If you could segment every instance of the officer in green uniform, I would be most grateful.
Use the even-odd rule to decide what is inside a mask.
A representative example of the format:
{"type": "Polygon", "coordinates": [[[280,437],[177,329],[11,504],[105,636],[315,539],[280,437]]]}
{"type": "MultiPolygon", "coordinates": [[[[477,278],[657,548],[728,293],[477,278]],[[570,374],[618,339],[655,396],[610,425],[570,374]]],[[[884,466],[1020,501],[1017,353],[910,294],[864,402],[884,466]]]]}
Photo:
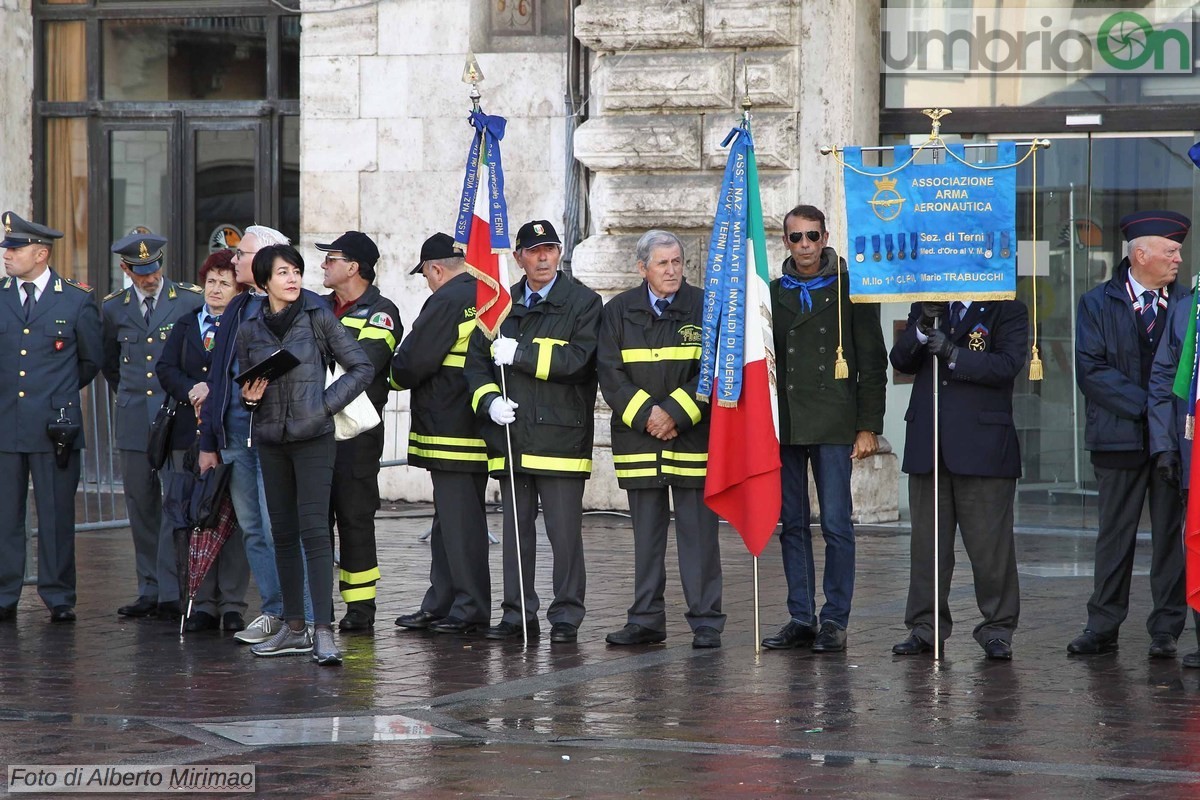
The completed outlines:
{"type": "MultiPolygon", "coordinates": [[[[167,280],[162,271],[163,249],[167,240],[151,233],[134,233],[115,242],[110,250],[121,258],[121,268],[133,285],[108,295],[103,301],[103,373],[116,397],[115,426],[127,507],[134,544],[139,595],[135,602],[117,609],[120,615],[133,617],[158,616],[176,620],[180,612],[180,596],[172,531],[162,518],[161,486],[158,474],[151,469],[146,454],[149,427],[165,397],[155,369],[174,323],[188,315],[195,315],[203,302],[201,287],[167,280]]],[[[173,455],[173,464],[181,465],[182,453],[173,455]]]]}
{"type": "Polygon", "coordinates": [[[0,393],[0,511],[0,622],[14,619],[22,587],[25,564],[25,511],[29,481],[32,476],[38,519],[38,594],[51,612],[51,622],[74,622],[76,598],[74,548],[75,498],[80,476],[80,449],[84,446],[80,390],[91,382],[100,368],[100,321],[92,290],[58,274],[49,264],[54,241],[62,237],[62,232],[24,220],[11,211],[2,214],[5,277],[0,285],[0,393]]]}

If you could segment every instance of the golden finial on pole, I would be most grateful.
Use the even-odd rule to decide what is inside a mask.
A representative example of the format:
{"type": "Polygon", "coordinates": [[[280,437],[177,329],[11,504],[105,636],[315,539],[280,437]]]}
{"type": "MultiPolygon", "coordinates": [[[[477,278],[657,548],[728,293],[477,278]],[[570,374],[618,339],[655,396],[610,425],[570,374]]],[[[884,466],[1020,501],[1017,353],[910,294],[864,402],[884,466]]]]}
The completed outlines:
{"type": "Polygon", "coordinates": [[[939,138],[941,121],[941,118],[952,113],[951,109],[939,108],[927,108],[922,110],[922,113],[931,119],[932,123],[932,127],[930,140],[939,138]]]}
{"type": "Polygon", "coordinates": [[[474,54],[469,52],[461,81],[471,84],[471,91],[469,95],[475,110],[479,110],[479,102],[482,96],[477,85],[485,78],[474,54]]]}

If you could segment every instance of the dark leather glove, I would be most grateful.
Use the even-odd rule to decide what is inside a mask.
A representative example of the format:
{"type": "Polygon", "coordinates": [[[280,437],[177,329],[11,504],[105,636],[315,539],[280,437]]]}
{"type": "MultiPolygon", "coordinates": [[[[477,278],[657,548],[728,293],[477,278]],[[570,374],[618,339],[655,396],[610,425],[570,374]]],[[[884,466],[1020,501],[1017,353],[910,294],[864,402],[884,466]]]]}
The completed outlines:
{"type": "Polygon", "coordinates": [[[936,328],[939,319],[944,315],[946,307],[944,303],[936,302],[923,302],[921,305],[921,315],[918,320],[918,327],[924,333],[928,334],[929,331],[936,328]]]}
{"type": "Polygon", "coordinates": [[[927,346],[930,352],[934,355],[942,359],[947,364],[956,362],[959,348],[952,343],[943,331],[935,328],[927,334],[928,339],[927,346]]]}
{"type": "Polygon", "coordinates": [[[1175,451],[1166,451],[1155,455],[1155,469],[1159,478],[1172,487],[1179,487],[1181,475],[1181,463],[1179,453],[1175,451]]]}

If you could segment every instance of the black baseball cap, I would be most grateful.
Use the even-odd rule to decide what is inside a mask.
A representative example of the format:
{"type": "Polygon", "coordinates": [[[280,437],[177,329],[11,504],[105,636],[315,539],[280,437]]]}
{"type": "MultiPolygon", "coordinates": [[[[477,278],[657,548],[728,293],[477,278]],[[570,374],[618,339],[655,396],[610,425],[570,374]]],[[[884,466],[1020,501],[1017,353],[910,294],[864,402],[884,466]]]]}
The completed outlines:
{"type": "Polygon", "coordinates": [[[421,274],[424,262],[431,260],[438,260],[452,258],[464,258],[464,252],[455,248],[455,240],[447,234],[438,232],[426,239],[421,248],[419,261],[409,274],[421,274]]]}
{"type": "Polygon", "coordinates": [[[348,231],[329,244],[317,243],[313,245],[319,250],[327,252],[333,251],[342,252],[349,259],[355,261],[368,270],[372,270],[380,256],[378,248],[373,240],[364,233],[357,231],[348,231]]]}
{"type": "Polygon", "coordinates": [[[547,220],[533,220],[521,226],[517,233],[515,249],[519,250],[526,249],[549,243],[561,245],[562,244],[552,224],[547,220]]]}

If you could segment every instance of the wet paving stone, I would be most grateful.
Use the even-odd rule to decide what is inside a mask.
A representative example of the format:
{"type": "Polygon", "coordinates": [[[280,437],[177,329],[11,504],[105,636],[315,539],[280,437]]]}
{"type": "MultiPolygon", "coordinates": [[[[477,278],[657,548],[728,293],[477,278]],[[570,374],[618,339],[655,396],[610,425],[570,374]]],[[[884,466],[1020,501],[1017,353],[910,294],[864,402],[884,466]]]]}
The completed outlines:
{"type": "MultiPolygon", "coordinates": [[[[318,668],[306,657],[255,658],[228,633],[187,634],[164,622],[121,619],[114,610],[135,595],[128,530],[79,534],[79,623],[53,626],[30,586],[14,623],[0,623],[0,754],[4,764],[256,764],[259,794],[303,797],[662,798],[822,797],[835,798],[1192,798],[1200,796],[1200,670],[1183,670],[1178,659],[1148,660],[1148,547],[1139,547],[1130,614],[1117,653],[1093,658],[1068,658],[1065,645],[1082,627],[1091,580],[1092,541],[1085,536],[1032,534],[1018,536],[1023,608],[1013,662],[987,662],[969,633],[977,618],[969,565],[960,551],[950,599],[955,628],[943,659],[891,656],[890,646],[907,635],[902,623],[908,576],[908,534],[900,528],[860,528],[856,593],[847,653],[816,655],[806,650],[754,653],[754,641],[786,623],[785,586],[776,542],[760,558],[761,627],[754,633],[752,561],[733,532],[722,527],[727,625],[721,650],[693,650],[683,614],[672,545],[668,550],[668,638],[664,644],[615,649],[603,643],[605,634],[622,626],[631,597],[633,550],[628,520],[611,514],[585,517],[589,609],[576,645],[551,645],[547,635],[529,644],[403,631],[392,621],[418,607],[428,576],[428,547],[416,537],[429,526],[428,507],[408,506],[381,512],[379,616],[373,633],[337,636],[347,659],[341,668],[318,668]]],[[[539,537],[537,587],[545,605],[550,597],[550,551],[539,537]]],[[[493,586],[501,587],[499,546],[491,548],[493,586]]],[[[1191,625],[1180,642],[1181,655],[1196,647],[1191,625]]]]}

